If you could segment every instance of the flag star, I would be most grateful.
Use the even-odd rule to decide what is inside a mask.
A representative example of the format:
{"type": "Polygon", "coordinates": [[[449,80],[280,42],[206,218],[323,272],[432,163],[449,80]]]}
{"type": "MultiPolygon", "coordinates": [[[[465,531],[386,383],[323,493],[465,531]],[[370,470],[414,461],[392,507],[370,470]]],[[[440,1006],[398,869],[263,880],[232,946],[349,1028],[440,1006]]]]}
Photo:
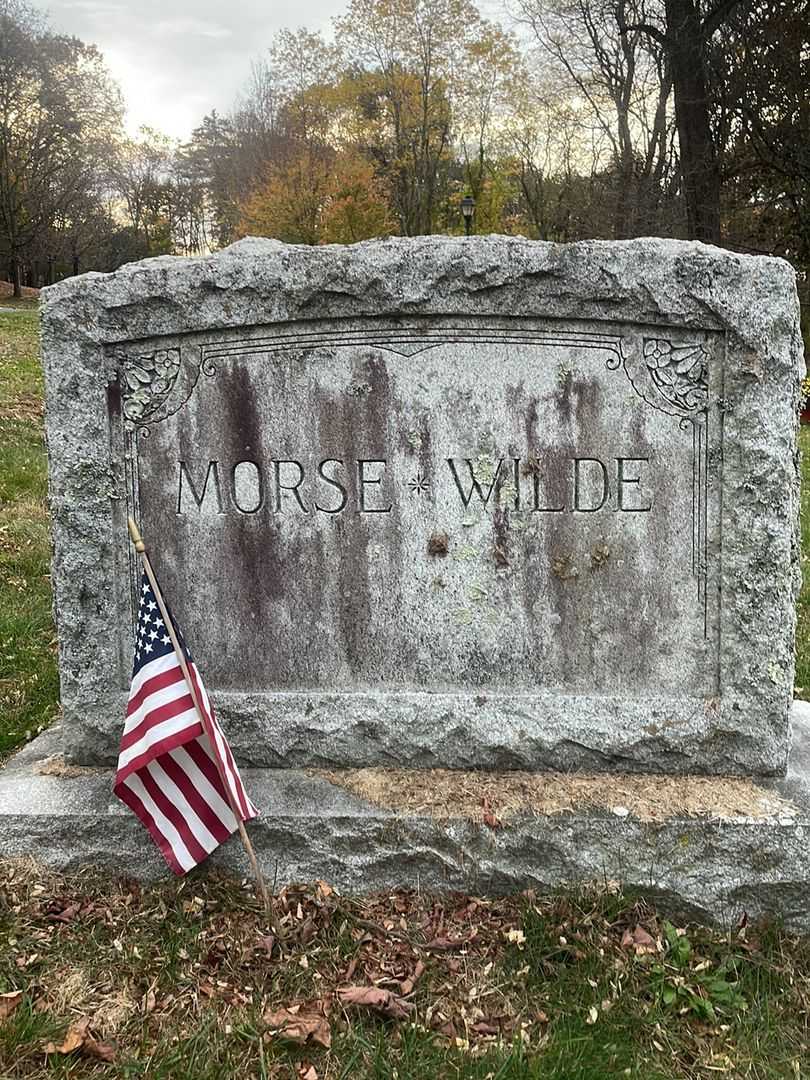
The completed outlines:
{"type": "Polygon", "coordinates": [[[144,646],[144,650],[146,653],[150,653],[152,651],[153,647],[152,643],[146,643],[144,646]]]}
{"type": "Polygon", "coordinates": [[[161,618],[157,618],[153,621],[155,621],[155,625],[158,627],[163,627],[164,623],[162,619],[161,618]]]}
{"type": "Polygon", "coordinates": [[[153,629],[153,630],[150,631],[149,636],[150,640],[153,641],[158,637],[157,631],[153,629]]]}
{"type": "Polygon", "coordinates": [[[145,595],[149,593],[149,587],[146,583],[142,587],[142,593],[145,595]]]}
{"type": "Polygon", "coordinates": [[[154,600],[150,599],[147,605],[148,608],[150,612],[156,608],[157,606],[156,602],[154,600]]]}
{"type": "Polygon", "coordinates": [[[162,639],[162,643],[165,645],[170,644],[171,639],[168,635],[164,635],[162,639]]]}

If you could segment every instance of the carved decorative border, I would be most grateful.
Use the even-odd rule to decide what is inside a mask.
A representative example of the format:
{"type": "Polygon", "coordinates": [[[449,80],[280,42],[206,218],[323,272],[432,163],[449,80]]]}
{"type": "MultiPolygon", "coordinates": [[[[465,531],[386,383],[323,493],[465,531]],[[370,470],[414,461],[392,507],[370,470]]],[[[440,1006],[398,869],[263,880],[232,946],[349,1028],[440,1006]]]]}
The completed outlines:
{"type": "Polygon", "coordinates": [[[253,356],[320,347],[373,346],[409,359],[444,344],[511,344],[521,346],[574,347],[608,352],[607,370],[622,370],[636,394],[652,408],[680,419],[680,428],[692,431],[693,452],[692,531],[692,575],[696,579],[698,602],[703,607],[704,638],[708,640],[708,436],[709,416],[708,351],[701,343],[674,343],[670,338],[641,336],[641,349],[627,336],[595,332],[514,328],[441,325],[352,329],[304,330],[280,328],[265,336],[213,341],[151,350],[115,347],[112,354],[119,363],[123,422],[129,450],[130,500],[136,515],[139,510],[137,439],[148,437],[150,427],[177,413],[189,400],[201,376],[215,378],[219,362],[239,356],[253,356]]]}
{"type": "Polygon", "coordinates": [[[699,343],[674,344],[670,339],[661,337],[644,337],[642,351],[644,365],[634,370],[629,369],[624,353],[621,360],[609,359],[607,365],[610,370],[622,366],[628,379],[639,397],[659,411],[680,417],[680,426],[685,430],[691,428],[693,443],[692,544],[692,571],[697,583],[698,602],[704,609],[704,638],[708,638],[708,592],[707,587],[708,565],[708,451],[709,413],[708,350],[699,343]]]}

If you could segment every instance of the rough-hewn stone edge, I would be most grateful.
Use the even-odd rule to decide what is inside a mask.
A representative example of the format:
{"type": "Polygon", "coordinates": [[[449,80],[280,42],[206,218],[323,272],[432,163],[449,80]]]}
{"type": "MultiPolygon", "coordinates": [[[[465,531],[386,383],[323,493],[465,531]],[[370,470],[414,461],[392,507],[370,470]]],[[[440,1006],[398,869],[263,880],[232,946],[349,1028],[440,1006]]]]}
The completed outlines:
{"type": "Polygon", "coordinates": [[[116,630],[122,615],[113,585],[123,542],[113,532],[108,500],[124,495],[122,477],[113,472],[107,428],[107,387],[116,374],[104,345],[158,335],[335,315],[464,314],[532,315],[559,318],[613,318],[653,325],[677,324],[725,331],[728,355],[723,419],[728,453],[725,469],[721,712],[716,749],[697,744],[688,751],[699,767],[775,772],[785,768],[788,746],[788,712],[794,669],[795,599],[799,585],[798,475],[795,451],[796,399],[803,366],[794,273],[782,260],[740,255],[694,243],[652,239],[555,245],[504,237],[458,238],[426,237],[323,248],[296,247],[250,238],[216,255],[193,259],[163,257],[125,266],[112,275],[86,275],[44,290],[43,328],[47,401],[47,436],[52,452],[49,484],[53,516],[55,601],[60,643],[63,706],[68,727],[83,720],[87,701],[104,695],[123,662],[116,650],[116,630]]]}
{"type": "MultiPolygon", "coordinates": [[[[751,918],[775,913],[792,929],[810,930],[810,863],[805,856],[810,826],[810,740],[806,726],[801,729],[788,779],[762,785],[794,803],[797,812],[784,817],[716,819],[677,817],[656,825],[608,813],[576,812],[550,816],[523,815],[509,819],[498,831],[468,820],[440,820],[416,813],[394,813],[360,800],[323,779],[292,770],[248,770],[245,775],[247,786],[263,813],[249,828],[263,870],[279,887],[288,882],[323,878],[344,892],[357,893],[400,886],[495,893],[608,880],[652,897],[663,910],[701,921],[731,923],[745,913],[751,918]]],[[[46,732],[0,772],[0,857],[31,856],[61,871],[91,864],[109,872],[153,881],[169,873],[139,822],[110,796],[112,771],[90,770],[78,777],[39,775],[36,764],[58,749],[58,739],[46,732]]],[[[245,856],[235,839],[217,851],[211,863],[247,875],[245,856]]]]}
{"type": "MultiPolygon", "coordinates": [[[[732,740],[716,737],[716,706],[695,699],[643,698],[630,702],[551,695],[468,695],[401,693],[316,694],[303,692],[268,695],[222,692],[212,694],[215,710],[239,763],[268,768],[355,767],[382,765],[416,768],[451,766],[462,769],[582,769],[678,773],[684,771],[744,775],[783,772],[785,750],[767,728],[759,735],[732,740]]],[[[122,691],[101,709],[91,702],[71,724],[66,759],[74,763],[114,765],[127,695],[122,691]]]]}

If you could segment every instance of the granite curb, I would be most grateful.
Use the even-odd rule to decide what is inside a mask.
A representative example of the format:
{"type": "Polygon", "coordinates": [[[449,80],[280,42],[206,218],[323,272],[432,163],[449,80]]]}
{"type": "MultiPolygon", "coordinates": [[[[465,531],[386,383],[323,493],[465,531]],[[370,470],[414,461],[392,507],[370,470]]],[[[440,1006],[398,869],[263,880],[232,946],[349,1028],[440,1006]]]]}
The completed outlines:
{"type": "MultiPolygon", "coordinates": [[[[365,802],[319,776],[293,769],[245,769],[246,784],[263,813],[250,830],[264,873],[277,889],[293,881],[324,879],[346,894],[399,887],[501,894],[531,887],[542,891],[570,884],[617,882],[654,900],[663,911],[702,922],[732,924],[741,917],[779,916],[790,929],[810,930],[810,866],[806,843],[810,832],[810,705],[796,702],[793,709],[794,745],[787,777],[760,782],[760,788],[794,804],[790,811],[763,818],[674,817],[655,824],[607,812],[577,811],[549,816],[520,814],[496,831],[467,819],[438,819],[422,813],[399,813],[365,802]]],[[[31,857],[59,871],[91,866],[146,881],[157,880],[169,873],[140,823],[111,794],[112,769],[66,769],[66,775],[45,775],[39,770],[61,750],[59,729],[44,733],[8,762],[0,774],[0,858],[31,857]]],[[[245,876],[249,871],[240,845],[232,841],[219,849],[207,863],[245,876]]]]}

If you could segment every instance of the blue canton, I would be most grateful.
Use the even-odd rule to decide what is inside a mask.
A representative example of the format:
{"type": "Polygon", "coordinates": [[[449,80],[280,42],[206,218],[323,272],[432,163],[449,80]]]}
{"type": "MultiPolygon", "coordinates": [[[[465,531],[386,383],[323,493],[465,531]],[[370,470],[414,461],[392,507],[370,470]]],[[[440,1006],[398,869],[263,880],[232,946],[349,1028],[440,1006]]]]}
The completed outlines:
{"type": "Polygon", "coordinates": [[[173,648],[152,589],[144,572],[141,583],[139,610],[136,631],[133,677],[147,664],[172,652],[173,648]]]}

